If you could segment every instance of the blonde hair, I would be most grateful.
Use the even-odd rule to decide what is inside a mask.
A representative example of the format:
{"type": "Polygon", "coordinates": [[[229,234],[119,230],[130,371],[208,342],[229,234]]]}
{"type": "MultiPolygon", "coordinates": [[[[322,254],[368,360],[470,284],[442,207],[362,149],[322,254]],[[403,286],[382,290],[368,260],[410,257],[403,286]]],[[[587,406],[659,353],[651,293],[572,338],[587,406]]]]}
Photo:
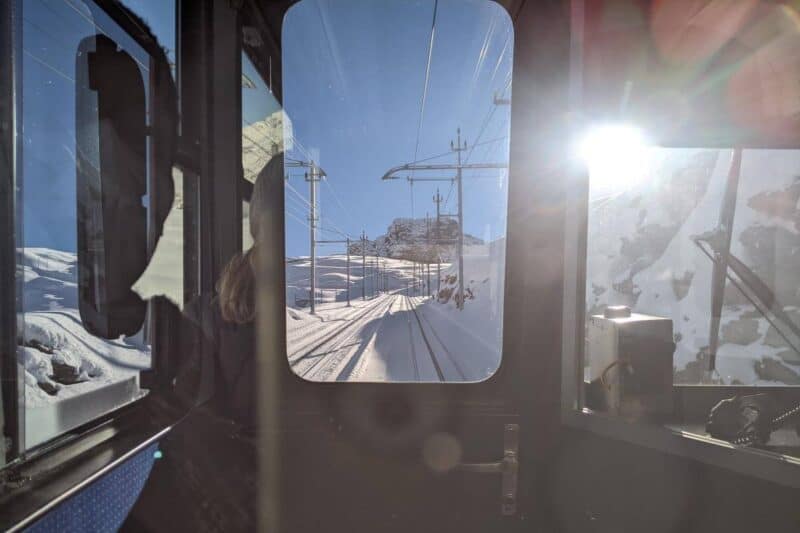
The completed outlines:
{"type": "Polygon", "coordinates": [[[217,287],[218,299],[223,320],[240,324],[251,322],[255,316],[255,301],[257,262],[257,250],[267,209],[268,193],[270,182],[283,179],[283,153],[278,153],[272,157],[259,174],[255,182],[249,205],[249,229],[255,244],[246,252],[236,254],[227,264],[221,274],[217,287]]]}

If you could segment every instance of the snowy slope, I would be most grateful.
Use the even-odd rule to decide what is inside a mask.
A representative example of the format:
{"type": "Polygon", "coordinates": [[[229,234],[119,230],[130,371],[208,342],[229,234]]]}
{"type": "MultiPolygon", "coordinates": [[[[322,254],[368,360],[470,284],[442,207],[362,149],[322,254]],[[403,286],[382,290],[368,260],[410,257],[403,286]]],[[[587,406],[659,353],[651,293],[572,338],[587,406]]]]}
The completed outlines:
{"type": "Polygon", "coordinates": [[[458,268],[457,262],[452,263],[442,274],[443,282],[437,299],[422,303],[419,308],[448,346],[451,353],[456,354],[470,382],[488,378],[498,368],[502,351],[502,326],[504,295],[505,255],[505,239],[499,239],[486,244],[466,247],[464,260],[465,288],[465,309],[458,311],[456,303],[458,268]]]}
{"type": "Polygon", "coordinates": [[[150,365],[150,351],[139,338],[101,339],[90,334],[82,327],[77,302],[77,257],[72,253],[42,248],[27,248],[19,254],[18,268],[23,281],[23,296],[24,318],[19,327],[21,342],[19,358],[25,369],[25,399],[27,408],[34,408],[79,395],[91,390],[135,376],[150,365]]]}
{"type": "MultiPolygon", "coordinates": [[[[415,267],[410,262],[400,259],[389,259],[382,257],[376,259],[374,255],[367,255],[363,264],[361,255],[352,254],[350,258],[350,283],[351,299],[362,298],[362,279],[366,278],[364,286],[367,296],[373,295],[376,283],[381,284],[381,276],[385,271],[389,290],[405,289],[406,285],[413,283],[415,267]]],[[[316,274],[317,302],[345,302],[347,298],[347,254],[317,256],[316,274]]],[[[310,288],[310,259],[306,257],[288,258],[286,264],[287,306],[297,308],[306,307],[310,288]]],[[[435,290],[435,263],[431,267],[431,285],[435,290]]],[[[427,283],[427,270],[424,276],[418,273],[416,278],[419,283],[427,283]]],[[[447,267],[449,263],[442,263],[442,272],[447,267]]]]}

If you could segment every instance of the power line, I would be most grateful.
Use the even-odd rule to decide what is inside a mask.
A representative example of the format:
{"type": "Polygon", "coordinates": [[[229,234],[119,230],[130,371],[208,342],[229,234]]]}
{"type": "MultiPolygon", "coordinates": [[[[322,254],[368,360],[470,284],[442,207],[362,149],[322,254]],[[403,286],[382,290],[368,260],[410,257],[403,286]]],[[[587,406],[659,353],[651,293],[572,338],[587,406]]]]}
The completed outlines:
{"type": "MultiPolygon", "coordinates": [[[[421,134],[421,130],[424,117],[424,113],[430,76],[430,71],[431,67],[433,46],[435,37],[436,19],[438,8],[438,0],[434,0],[434,5],[428,50],[426,64],[424,84],[420,105],[420,110],[415,145],[414,155],[413,159],[417,160],[421,134]]],[[[414,215],[413,210],[413,187],[412,185],[411,192],[412,220],[414,215]]]]}
{"type": "Polygon", "coordinates": [[[335,190],[333,186],[327,178],[324,178],[324,182],[330,191],[335,201],[341,209],[342,211],[351,223],[354,222],[349,212],[344,206],[335,190]]]}
{"type": "Polygon", "coordinates": [[[287,210],[286,213],[288,215],[304,226],[306,229],[310,229],[309,225],[304,221],[303,220],[287,210]]]}
{"type": "Polygon", "coordinates": [[[484,132],[486,127],[494,114],[495,110],[498,109],[496,105],[492,104],[489,111],[485,117],[481,125],[478,136],[476,138],[476,143],[471,146],[469,152],[466,157],[464,161],[469,161],[475,147],[482,136],[484,132]]]}
{"type": "Polygon", "coordinates": [[[286,186],[289,190],[293,192],[302,200],[306,207],[310,207],[311,205],[299,191],[298,191],[290,184],[288,180],[284,180],[284,182],[286,186]]]}

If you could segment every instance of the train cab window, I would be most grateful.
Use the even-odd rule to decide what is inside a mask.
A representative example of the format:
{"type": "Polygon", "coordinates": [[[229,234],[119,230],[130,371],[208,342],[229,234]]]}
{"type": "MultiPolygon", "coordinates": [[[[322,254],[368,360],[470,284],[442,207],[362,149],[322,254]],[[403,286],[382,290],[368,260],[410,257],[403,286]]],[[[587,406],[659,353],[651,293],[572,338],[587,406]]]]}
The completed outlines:
{"type": "Polygon", "coordinates": [[[292,122],[292,138],[285,148],[285,206],[287,355],[293,372],[309,381],[414,382],[477,382],[489,378],[501,364],[510,107],[513,40],[512,20],[498,3],[480,0],[419,3],[399,0],[388,2],[302,0],[287,12],[282,30],[284,107],[292,122]]]}
{"type": "Polygon", "coordinates": [[[600,69],[601,58],[618,49],[599,18],[587,18],[587,46],[583,49],[586,125],[576,142],[575,154],[586,168],[588,180],[581,206],[569,215],[570,258],[567,262],[567,298],[574,301],[565,321],[566,407],[627,422],[621,432],[643,425],[667,427],[674,435],[691,435],[704,442],[771,451],[787,463],[797,464],[800,451],[800,301],[797,289],[800,261],[798,214],[800,155],[800,99],[794,79],[800,70],[800,42],[793,24],[794,10],[765,5],[701,23],[713,29],[685,40],[674,38],[688,22],[678,13],[655,2],[642,25],[628,34],[642,53],[635,68],[629,55],[600,69]],[[609,120],[607,101],[616,90],[625,95],[624,112],[609,120]],[[629,69],[626,79],[614,78],[623,64],[629,69]]]}
{"type": "MultiPolygon", "coordinates": [[[[164,149],[169,143],[169,132],[156,143],[157,132],[175,130],[162,95],[170,67],[126,32],[110,16],[91,1],[71,0],[22,2],[22,38],[21,69],[22,171],[18,179],[17,234],[18,362],[24,369],[19,401],[25,412],[20,425],[20,449],[30,449],[141,397],[147,392],[140,385],[140,373],[152,366],[154,324],[150,300],[159,295],[181,305],[182,238],[178,172],[173,183],[164,149]]],[[[155,21],[166,49],[174,50],[174,2],[148,3],[147,18],[155,21]]],[[[149,23],[130,12],[130,22],[143,27],[149,23]]]]}

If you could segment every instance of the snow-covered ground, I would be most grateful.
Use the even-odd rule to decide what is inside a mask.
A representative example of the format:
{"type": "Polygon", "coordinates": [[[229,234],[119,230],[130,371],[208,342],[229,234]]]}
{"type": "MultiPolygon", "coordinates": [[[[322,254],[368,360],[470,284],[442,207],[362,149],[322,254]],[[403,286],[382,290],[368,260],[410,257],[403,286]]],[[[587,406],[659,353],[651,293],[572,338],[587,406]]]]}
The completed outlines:
{"type": "MultiPolygon", "coordinates": [[[[716,230],[732,156],[732,150],[659,149],[652,152],[645,179],[630,189],[607,198],[592,199],[588,222],[587,307],[590,313],[601,312],[605,305],[630,305],[635,312],[672,318],[676,348],[674,356],[675,382],[697,383],[705,366],[701,353],[709,344],[712,263],[692,239],[716,230]]],[[[796,177],[800,164],[800,151],[744,150],[731,250],[769,286],[786,312],[800,324],[800,223],[800,187],[796,177]]],[[[800,384],[800,355],[781,338],[771,325],[730,282],[726,288],[715,379],[720,382],[763,385],[800,384]]]]}
{"type": "Polygon", "coordinates": [[[309,265],[306,257],[287,262],[287,349],[289,360],[295,372],[306,379],[317,381],[477,381],[488,378],[498,368],[501,354],[504,259],[504,239],[489,244],[470,246],[465,249],[465,303],[463,311],[456,307],[457,263],[443,264],[438,281],[435,264],[431,266],[430,293],[428,297],[427,270],[416,269],[411,262],[399,259],[381,259],[385,267],[388,291],[375,294],[372,290],[372,270],[367,269],[366,300],[361,298],[362,258],[351,259],[351,307],[346,304],[346,256],[339,255],[319,257],[317,286],[322,288],[322,298],[313,316],[302,299],[308,299],[309,265]]]}
{"type": "Polygon", "coordinates": [[[150,352],[139,336],[111,340],[95,337],[83,328],[78,310],[77,283],[77,256],[72,253],[42,248],[27,248],[22,251],[18,268],[23,279],[23,322],[19,328],[22,344],[18,356],[25,369],[25,401],[27,409],[34,409],[83,394],[100,387],[128,379],[150,366],[150,352]]]}

